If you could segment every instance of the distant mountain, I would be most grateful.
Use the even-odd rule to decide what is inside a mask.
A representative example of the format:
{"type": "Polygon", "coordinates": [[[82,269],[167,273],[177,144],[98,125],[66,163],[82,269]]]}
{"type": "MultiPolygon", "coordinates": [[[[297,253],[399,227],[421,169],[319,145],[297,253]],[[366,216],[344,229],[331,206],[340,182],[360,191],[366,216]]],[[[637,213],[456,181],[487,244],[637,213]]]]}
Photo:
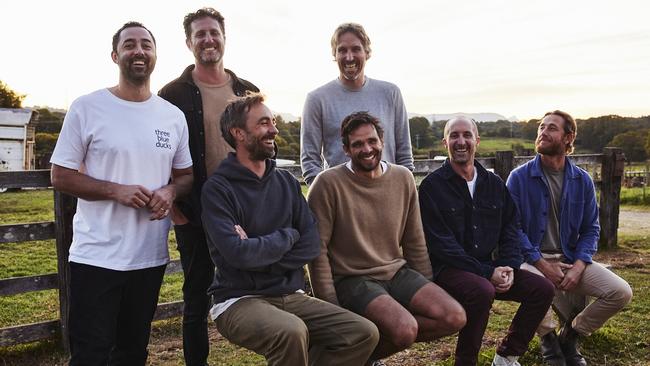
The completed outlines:
{"type": "Polygon", "coordinates": [[[277,112],[273,112],[275,116],[276,115],[280,115],[282,118],[284,122],[294,122],[299,120],[301,118],[289,113],[277,112]]]}
{"type": "Polygon", "coordinates": [[[508,118],[500,114],[494,113],[470,113],[456,112],[458,113],[444,114],[423,114],[409,113],[409,118],[416,117],[423,117],[427,118],[430,122],[439,121],[445,121],[457,116],[463,115],[473,119],[479,122],[494,122],[500,120],[506,120],[514,122],[517,122],[518,120],[516,116],[512,116],[508,118]]]}

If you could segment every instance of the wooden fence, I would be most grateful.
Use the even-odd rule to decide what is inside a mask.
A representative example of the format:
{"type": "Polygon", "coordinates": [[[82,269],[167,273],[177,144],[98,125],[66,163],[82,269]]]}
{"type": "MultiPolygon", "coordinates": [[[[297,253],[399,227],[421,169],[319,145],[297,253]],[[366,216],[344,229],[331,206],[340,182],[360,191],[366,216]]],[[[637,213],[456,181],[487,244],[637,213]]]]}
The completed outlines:
{"type": "MultiPolygon", "coordinates": [[[[0,225],[0,243],[21,243],[26,241],[56,239],[57,257],[57,273],[12,278],[0,279],[0,296],[7,296],[36,291],[58,289],[60,312],[60,319],[49,321],[15,326],[0,329],[0,346],[8,346],[53,338],[60,335],[65,352],[69,351],[68,335],[69,291],[69,277],[68,252],[72,238],[72,220],[76,207],[76,198],[54,190],[54,203],[55,221],[23,224],[0,225]]],[[[572,160],[577,164],[586,167],[591,172],[600,190],[600,215],[601,231],[600,246],[608,248],[616,247],[621,183],[624,164],[624,156],[620,148],[606,148],[602,154],[580,155],[571,155],[572,160]]],[[[0,172],[0,188],[51,187],[49,170],[15,172],[0,172]]],[[[531,159],[532,157],[515,157],[512,151],[497,152],[495,158],[478,158],[482,165],[493,170],[505,180],[513,168],[531,159]]],[[[183,301],[159,304],[155,316],[156,321],[181,315],[183,301]]],[[[442,163],[431,160],[416,160],[414,175],[423,176],[438,168],[442,163]]],[[[166,274],[181,272],[180,262],[176,260],[167,265],[166,274]]],[[[284,167],[289,170],[297,177],[301,176],[300,166],[284,167]]]]}

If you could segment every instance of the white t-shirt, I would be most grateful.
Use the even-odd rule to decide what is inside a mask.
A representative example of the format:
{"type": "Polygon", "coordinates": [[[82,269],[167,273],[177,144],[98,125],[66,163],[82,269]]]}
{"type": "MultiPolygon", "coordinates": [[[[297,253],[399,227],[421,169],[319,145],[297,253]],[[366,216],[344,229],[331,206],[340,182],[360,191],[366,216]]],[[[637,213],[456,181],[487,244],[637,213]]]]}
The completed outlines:
{"type": "MultiPolygon", "coordinates": [[[[172,168],[181,169],[191,167],[192,163],[188,145],[188,130],[183,113],[173,105],[155,95],[143,102],[131,102],[118,98],[107,89],[102,89],[75,100],[66,115],[62,129],[51,159],[52,163],[66,168],[79,170],[93,178],[127,185],[138,184],[152,191],[168,184],[172,168]]],[[[169,261],[167,241],[170,224],[170,219],[149,221],[151,213],[147,208],[134,209],[110,200],[90,201],[79,199],[73,222],[73,237],[69,261],[116,270],[135,270],[163,265],[169,261]]]]}
{"type": "Polygon", "coordinates": [[[475,186],[477,179],[477,170],[478,169],[474,168],[474,174],[472,180],[466,182],[468,187],[469,193],[470,191],[470,195],[473,199],[473,195],[475,191],[475,186]]]}

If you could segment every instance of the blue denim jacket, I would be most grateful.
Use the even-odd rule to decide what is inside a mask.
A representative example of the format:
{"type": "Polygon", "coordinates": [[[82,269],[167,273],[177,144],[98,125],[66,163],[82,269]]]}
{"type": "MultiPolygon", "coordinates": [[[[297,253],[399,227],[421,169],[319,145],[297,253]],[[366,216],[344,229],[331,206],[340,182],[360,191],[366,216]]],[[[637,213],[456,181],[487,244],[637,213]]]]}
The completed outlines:
{"type": "MultiPolygon", "coordinates": [[[[592,256],[596,253],[600,228],[598,218],[598,210],[593,181],[587,172],[573,164],[567,156],[566,160],[559,216],[559,224],[561,247],[564,255],[570,264],[579,259],[587,263],[592,263],[592,256]]],[[[543,174],[540,155],[512,171],[506,183],[519,210],[521,219],[521,228],[520,233],[522,252],[526,261],[531,264],[541,259],[540,245],[546,229],[550,202],[549,189],[543,174]]]]}

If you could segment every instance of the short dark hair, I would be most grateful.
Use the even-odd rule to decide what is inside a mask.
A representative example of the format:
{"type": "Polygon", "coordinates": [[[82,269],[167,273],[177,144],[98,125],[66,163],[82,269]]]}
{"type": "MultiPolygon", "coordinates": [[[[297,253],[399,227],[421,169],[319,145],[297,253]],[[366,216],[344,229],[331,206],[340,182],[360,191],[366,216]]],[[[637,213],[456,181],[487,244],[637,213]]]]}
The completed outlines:
{"type": "Polygon", "coordinates": [[[562,118],[564,122],[564,130],[565,134],[573,133],[574,139],[566,144],[565,149],[565,153],[569,154],[573,153],[574,149],[573,143],[577,135],[577,124],[572,116],[566,112],[559,110],[554,110],[546,113],[542,119],[550,115],[554,115],[558,116],[562,118]]]}
{"type": "Polygon", "coordinates": [[[357,23],[343,23],[336,28],[332,36],[331,41],[332,54],[336,59],[336,51],[339,39],[342,35],[349,32],[353,34],[360,39],[361,43],[362,44],[367,55],[368,58],[371,53],[371,43],[370,39],[366,33],[364,27],[357,23]]]}
{"type": "Polygon", "coordinates": [[[201,18],[208,17],[215,19],[219,24],[222,33],[225,37],[225,29],[224,18],[220,12],[211,7],[204,7],[194,12],[187,14],[184,18],[183,25],[186,37],[186,39],[190,39],[191,35],[191,23],[196,20],[201,18]]]}
{"type": "Polygon", "coordinates": [[[341,133],[342,141],[344,146],[349,147],[349,136],[351,133],[362,125],[368,124],[373,126],[377,132],[379,138],[383,140],[383,129],[380,124],[380,121],[375,117],[371,115],[366,111],[359,111],[351,114],[344,118],[341,125],[341,133]]]}
{"type": "Polygon", "coordinates": [[[112,50],[113,52],[117,52],[117,45],[118,45],[121,34],[121,32],[125,29],[135,27],[139,27],[144,29],[147,30],[151,37],[155,46],[156,42],[156,41],[154,36],[151,31],[142,24],[142,23],[134,21],[129,21],[120,27],[117,31],[113,36],[112,41],[112,50]]]}
{"type": "Polygon", "coordinates": [[[233,128],[237,128],[246,129],[246,125],[247,115],[251,107],[256,104],[263,103],[265,99],[264,95],[258,92],[251,92],[249,91],[242,97],[233,100],[229,102],[221,116],[220,125],[222,136],[231,147],[236,148],[236,142],[233,136],[229,131],[233,128]]]}

